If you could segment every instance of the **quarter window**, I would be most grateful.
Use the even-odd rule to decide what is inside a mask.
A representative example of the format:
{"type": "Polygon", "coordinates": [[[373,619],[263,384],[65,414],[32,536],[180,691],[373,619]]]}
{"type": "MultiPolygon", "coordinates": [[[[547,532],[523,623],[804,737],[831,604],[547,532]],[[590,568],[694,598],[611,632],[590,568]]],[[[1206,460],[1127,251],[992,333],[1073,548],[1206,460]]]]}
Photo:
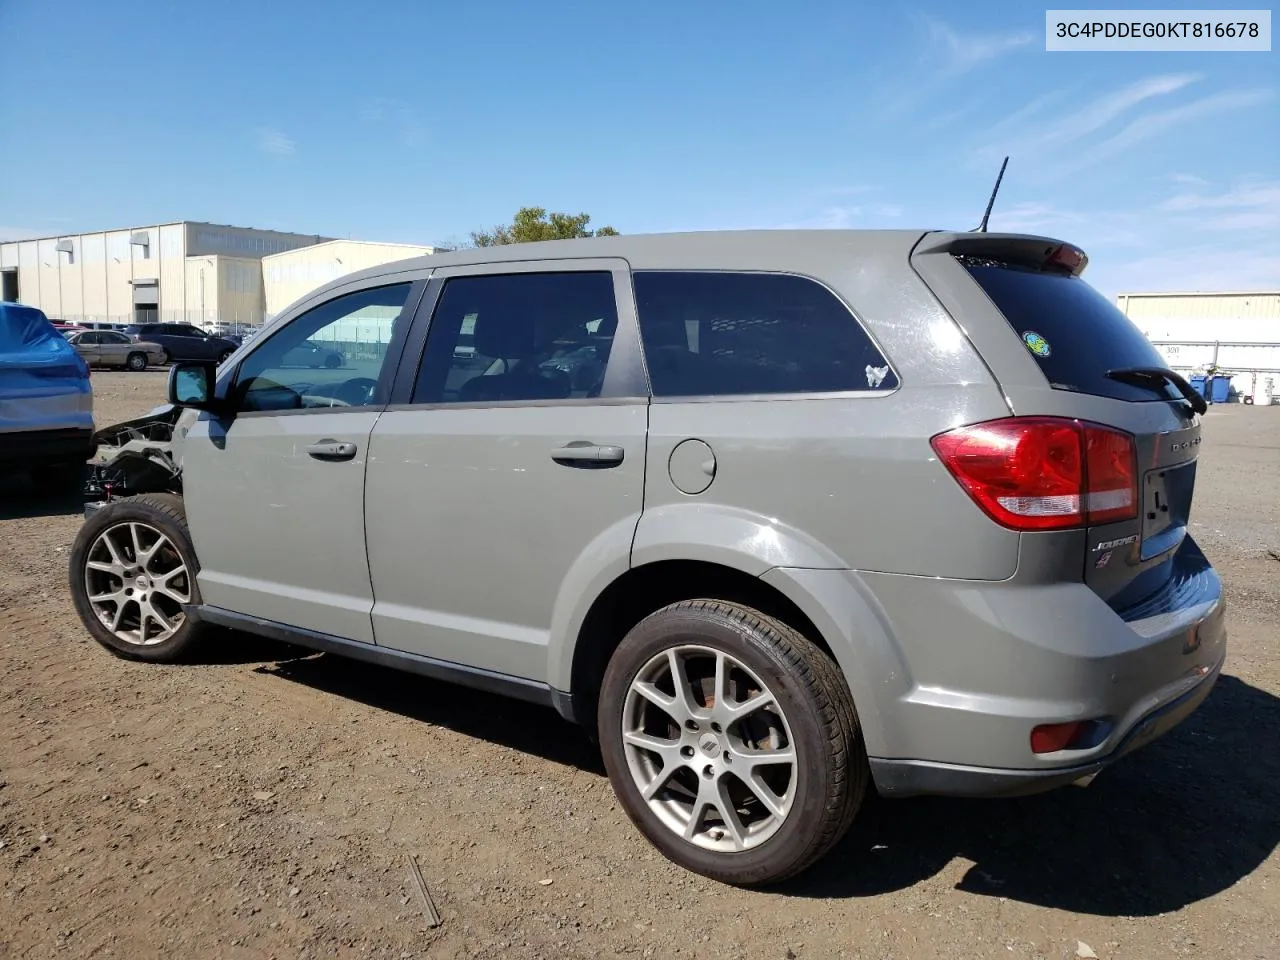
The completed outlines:
{"type": "Polygon", "coordinates": [[[604,271],[512,274],[454,278],[447,280],[431,322],[427,342],[412,400],[416,403],[454,403],[545,400],[598,397],[618,321],[611,273],[604,271]]]}
{"type": "Polygon", "coordinates": [[[887,390],[899,385],[895,374],[852,313],[827,289],[811,279],[785,274],[676,271],[640,271],[634,277],[640,328],[652,392],[656,396],[699,396],[887,390]]]}
{"type": "Polygon", "coordinates": [[[240,411],[286,410],[307,408],[367,406],[380,401],[379,384],[384,375],[389,344],[395,331],[408,319],[404,307],[412,284],[405,283],[355,292],[328,301],[293,319],[259,345],[240,365],[233,394],[240,411]]]}

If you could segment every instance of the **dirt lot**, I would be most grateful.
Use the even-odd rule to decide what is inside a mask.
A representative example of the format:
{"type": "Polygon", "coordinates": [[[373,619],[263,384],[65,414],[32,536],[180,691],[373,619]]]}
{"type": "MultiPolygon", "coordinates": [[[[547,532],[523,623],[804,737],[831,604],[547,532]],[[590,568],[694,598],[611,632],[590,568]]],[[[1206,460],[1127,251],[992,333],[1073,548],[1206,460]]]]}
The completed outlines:
{"type": "MultiPolygon", "coordinates": [[[[81,518],[77,503],[50,500],[18,479],[0,486],[0,957],[594,957],[931,958],[1114,958],[1280,958],[1280,755],[1280,564],[1268,551],[1280,551],[1280,409],[1231,406],[1207,414],[1194,530],[1227,582],[1232,647],[1226,675],[1201,711],[1173,733],[1100,776],[1091,787],[1014,801],[919,800],[872,804],[850,836],[819,868],[781,891],[746,892],[710,883],[667,864],[626,822],[585,736],[551,712],[321,655],[304,657],[253,639],[228,634],[217,664],[160,668],[122,662],[90,642],[70,609],[65,559],[81,518]],[[428,930],[405,863],[415,853],[445,922],[428,930]]],[[[144,412],[162,399],[163,373],[95,373],[99,425],[144,412]]]]}

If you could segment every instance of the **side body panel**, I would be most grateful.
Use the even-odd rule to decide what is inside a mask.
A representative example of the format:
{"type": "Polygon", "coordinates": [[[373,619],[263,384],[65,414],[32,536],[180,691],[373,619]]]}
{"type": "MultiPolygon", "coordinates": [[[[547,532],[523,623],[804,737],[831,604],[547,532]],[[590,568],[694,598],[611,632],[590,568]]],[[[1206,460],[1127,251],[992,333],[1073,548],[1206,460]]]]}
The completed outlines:
{"type": "Polygon", "coordinates": [[[241,416],[229,424],[204,414],[189,431],[184,442],[184,493],[188,520],[201,562],[198,580],[205,603],[242,613],[363,642],[374,640],[369,615],[373,600],[364,543],[364,478],[369,434],[379,414],[375,410],[278,416],[241,416]],[[345,462],[325,462],[308,457],[306,448],[322,439],[357,445],[357,457],[345,462]]]}
{"type": "Polygon", "coordinates": [[[392,405],[381,417],[372,435],[367,498],[369,559],[376,599],[372,621],[379,646],[542,682],[548,681],[548,656],[570,583],[582,589],[600,569],[622,573],[643,503],[648,400],[630,390],[625,373],[636,365],[636,334],[625,261],[586,259],[437,271],[431,288],[455,278],[500,273],[608,270],[613,273],[618,319],[602,396],[596,399],[408,404],[419,357],[429,332],[421,315],[411,335],[392,405]],[[621,447],[621,461],[612,465],[567,464],[552,459],[553,451],[575,442],[621,447]]]}
{"type": "MultiPolygon", "coordinates": [[[[237,613],[364,643],[374,641],[370,613],[374,601],[365,546],[365,479],[369,436],[380,415],[427,273],[395,273],[333,286],[303,301],[271,325],[273,337],[312,309],[345,294],[400,283],[413,284],[381,368],[382,379],[370,405],[323,407],[242,413],[227,419],[203,412],[191,422],[185,414],[178,431],[188,520],[201,564],[199,582],[205,603],[237,613]],[[308,449],[320,443],[350,445],[354,454],[346,459],[317,458],[308,449]]],[[[235,363],[221,367],[216,394],[226,400],[241,363],[272,339],[264,334],[238,352],[235,363]]]]}
{"type": "Polygon", "coordinates": [[[975,349],[909,266],[909,243],[862,246],[830,245],[791,254],[785,249],[763,251],[759,257],[683,264],[684,269],[788,272],[816,279],[852,310],[847,322],[863,324],[901,381],[897,390],[817,394],[655,398],[652,406],[644,517],[637,532],[634,563],[680,557],[717,546],[772,559],[768,565],[793,565],[774,544],[805,544],[803,565],[992,580],[1011,577],[1017,564],[1018,536],[983,517],[934,456],[928,438],[959,423],[1008,415],[1007,404],[975,349]],[[715,477],[704,492],[691,496],[675,485],[669,466],[674,449],[686,439],[700,440],[712,450],[715,477]]]}

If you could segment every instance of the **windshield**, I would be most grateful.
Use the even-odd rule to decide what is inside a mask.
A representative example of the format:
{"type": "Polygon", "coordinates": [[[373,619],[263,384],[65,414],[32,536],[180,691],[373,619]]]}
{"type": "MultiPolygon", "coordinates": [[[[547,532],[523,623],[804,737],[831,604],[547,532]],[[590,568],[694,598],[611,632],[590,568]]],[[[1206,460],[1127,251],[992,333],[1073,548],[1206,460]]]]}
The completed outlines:
{"type": "Polygon", "coordinates": [[[958,258],[1030,350],[1053,388],[1131,401],[1180,399],[1177,388],[1151,380],[1144,382],[1123,382],[1107,376],[1108,371],[1136,368],[1166,368],[1166,361],[1128,318],[1104,296],[1079,277],[1032,268],[958,258]]]}

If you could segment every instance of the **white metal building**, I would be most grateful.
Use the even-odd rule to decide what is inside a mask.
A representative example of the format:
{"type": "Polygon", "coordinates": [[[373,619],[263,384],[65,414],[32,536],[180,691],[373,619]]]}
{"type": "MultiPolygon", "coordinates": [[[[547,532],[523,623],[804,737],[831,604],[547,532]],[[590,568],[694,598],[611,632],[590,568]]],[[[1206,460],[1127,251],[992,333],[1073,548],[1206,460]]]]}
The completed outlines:
{"type": "Polygon", "coordinates": [[[435,253],[437,247],[347,240],[331,240],[313,245],[273,254],[262,258],[262,272],[267,320],[272,318],[296,301],[317,288],[341,276],[366,268],[435,253]]]}
{"type": "Polygon", "coordinates": [[[277,253],[320,243],[324,237],[187,221],[100,232],[45,237],[0,243],[0,299],[39,307],[49,318],[73,322],[188,322],[209,328],[216,323],[261,324],[264,310],[261,258],[277,253]]]}
{"type": "Polygon", "coordinates": [[[1232,375],[1232,385],[1240,394],[1253,396],[1256,403],[1268,403],[1271,396],[1280,396],[1280,292],[1181,293],[1145,293],[1121,294],[1117,299],[1118,306],[1162,353],[1171,369],[1194,372],[1211,367],[1232,375]]]}

